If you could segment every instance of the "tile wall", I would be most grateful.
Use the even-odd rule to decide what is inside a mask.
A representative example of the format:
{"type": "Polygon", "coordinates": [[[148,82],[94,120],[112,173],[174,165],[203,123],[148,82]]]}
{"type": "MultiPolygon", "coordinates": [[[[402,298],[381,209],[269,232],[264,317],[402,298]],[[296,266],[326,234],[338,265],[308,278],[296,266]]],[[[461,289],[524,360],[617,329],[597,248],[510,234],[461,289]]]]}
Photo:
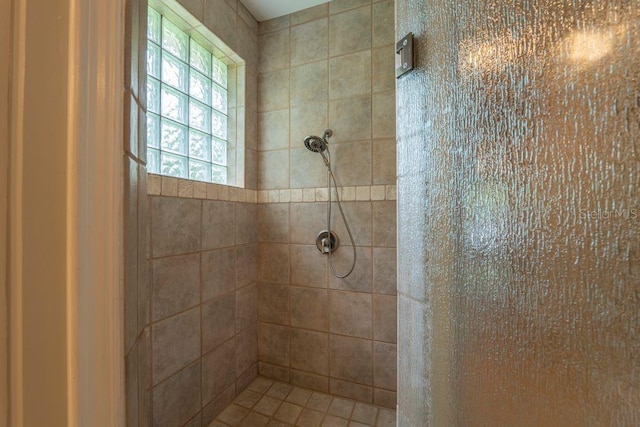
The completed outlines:
{"type": "MultiPolygon", "coordinates": [[[[395,138],[394,19],[393,0],[335,0],[325,4],[259,24],[258,124],[259,146],[258,238],[259,244],[258,276],[259,280],[258,324],[259,346],[259,371],[262,375],[320,391],[389,407],[396,407],[396,275],[395,138]],[[345,197],[344,210],[354,235],[358,261],[352,275],[345,279],[331,277],[326,257],[316,249],[315,240],[317,233],[326,228],[326,169],[319,155],[305,149],[303,142],[306,135],[321,135],[327,127],[335,132],[329,140],[334,168],[341,194],[345,197]]],[[[350,266],[352,254],[347,233],[334,208],[334,225],[343,245],[334,255],[335,269],[344,273],[350,266]]]]}
{"type": "Polygon", "coordinates": [[[258,249],[257,245],[256,204],[250,203],[180,197],[149,196],[150,221],[151,271],[150,328],[151,340],[153,425],[182,425],[188,421],[206,425],[222,410],[254,379],[257,373],[257,306],[258,290],[256,281],[258,249]]]}
{"type": "Polygon", "coordinates": [[[255,377],[257,370],[257,293],[255,268],[257,255],[256,205],[246,202],[245,193],[257,190],[257,106],[257,22],[237,0],[181,0],[177,2],[155,2],[175,10],[184,9],[246,60],[245,93],[237,93],[237,111],[245,110],[243,124],[230,119],[231,132],[244,132],[245,150],[236,154],[245,157],[245,188],[239,201],[238,192],[230,187],[214,186],[216,194],[236,195],[226,202],[189,199],[199,195],[199,185],[179,185],[177,180],[166,180],[166,197],[149,197],[159,181],[150,175],[147,189],[145,112],[146,106],[146,34],[147,2],[142,0],[126,0],[124,117],[125,228],[124,232],[125,264],[124,301],[126,412],[127,426],[207,424],[255,377]]]}

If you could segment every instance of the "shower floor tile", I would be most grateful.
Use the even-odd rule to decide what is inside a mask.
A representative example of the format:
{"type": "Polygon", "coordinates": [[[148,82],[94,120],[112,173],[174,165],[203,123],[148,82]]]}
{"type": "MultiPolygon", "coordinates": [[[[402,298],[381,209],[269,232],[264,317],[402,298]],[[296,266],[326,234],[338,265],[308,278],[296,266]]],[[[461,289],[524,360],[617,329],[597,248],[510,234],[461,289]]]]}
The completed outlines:
{"type": "Polygon", "coordinates": [[[262,377],[258,377],[208,426],[213,427],[237,426],[246,427],[278,426],[303,427],[318,427],[341,426],[347,427],[368,426],[380,427],[385,426],[396,426],[396,414],[393,410],[310,390],[262,377]]]}

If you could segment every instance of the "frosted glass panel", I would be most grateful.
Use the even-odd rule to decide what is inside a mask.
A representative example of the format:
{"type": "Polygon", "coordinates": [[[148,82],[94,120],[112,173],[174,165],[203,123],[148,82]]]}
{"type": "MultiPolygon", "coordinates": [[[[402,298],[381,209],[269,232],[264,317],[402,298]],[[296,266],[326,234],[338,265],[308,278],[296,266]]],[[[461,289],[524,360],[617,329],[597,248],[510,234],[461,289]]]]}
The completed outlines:
{"type": "Polygon", "coordinates": [[[223,62],[216,58],[212,56],[212,78],[216,83],[225,88],[227,87],[227,66],[223,62]]]}
{"type": "Polygon", "coordinates": [[[188,96],[167,86],[163,85],[161,89],[161,109],[162,115],[185,124],[188,122],[188,96]]]}
{"type": "Polygon", "coordinates": [[[397,80],[399,205],[398,258],[399,310],[399,426],[640,426],[640,210],[640,32],[640,5],[639,1],[517,2],[494,0],[460,2],[397,0],[397,34],[415,33],[418,68],[397,80]]]}
{"type": "Polygon", "coordinates": [[[148,8],[148,17],[147,36],[149,40],[154,42],[157,44],[161,44],[161,18],[159,14],[154,9],[148,8]]]}
{"type": "Polygon", "coordinates": [[[193,40],[191,40],[190,63],[191,66],[199,71],[204,75],[209,76],[211,72],[211,61],[212,55],[205,49],[193,40]]]}
{"type": "Polygon", "coordinates": [[[159,79],[161,76],[160,72],[161,68],[161,50],[159,46],[153,43],[149,43],[147,49],[147,71],[148,75],[152,76],[159,79]]]}
{"type": "Polygon", "coordinates": [[[189,73],[187,64],[168,54],[164,54],[162,58],[162,81],[185,93],[188,93],[189,73]]]}
{"type": "Polygon", "coordinates": [[[227,112],[227,91],[221,87],[216,84],[213,84],[212,99],[212,107],[226,115],[227,112]]]}
{"type": "Polygon", "coordinates": [[[188,161],[186,157],[179,156],[164,152],[161,152],[161,173],[165,175],[182,178],[189,178],[188,169],[188,161]]]}
{"type": "Polygon", "coordinates": [[[212,134],[217,137],[221,139],[227,139],[227,118],[226,116],[215,111],[212,111],[212,134]]]}
{"type": "Polygon", "coordinates": [[[192,70],[190,74],[190,85],[189,94],[193,97],[199,100],[204,103],[211,105],[211,95],[212,85],[211,80],[194,70],[192,70]]]}
{"type": "Polygon", "coordinates": [[[190,100],[189,121],[189,126],[195,128],[203,132],[210,132],[211,126],[211,108],[205,105],[194,100],[190,100]]]}
{"type": "Polygon", "coordinates": [[[153,172],[222,183],[226,182],[227,148],[227,66],[167,19],[149,7],[149,16],[147,62],[147,142],[150,157],[148,169],[153,172]],[[216,164],[215,169],[211,167],[212,163],[216,164]]]}
{"type": "Polygon", "coordinates": [[[180,59],[184,61],[188,61],[189,47],[189,38],[187,34],[182,31],[165,18],[162,19],[162,47],[164,49],[180,59]]]}
{"type": "Polygon", "coordinates": [[[161,148],[164,150],[171,151],[180,154],[187,155],[188,151],[188,132],[186,127],[177,123],[169,121],[170,120],[161,119],[161,148]]]}

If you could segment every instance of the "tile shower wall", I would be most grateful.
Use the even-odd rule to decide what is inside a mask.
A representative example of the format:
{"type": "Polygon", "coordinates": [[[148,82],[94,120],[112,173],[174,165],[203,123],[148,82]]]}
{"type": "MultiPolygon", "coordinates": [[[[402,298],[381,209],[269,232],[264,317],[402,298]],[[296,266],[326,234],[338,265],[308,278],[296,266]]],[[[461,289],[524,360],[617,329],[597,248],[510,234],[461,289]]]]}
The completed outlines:
{"type": "MultiPolygon", "coordinates": [[[[251,203],[193,200],[180,197],[148,197],[146,163],[146,35],[147,1],[127,0],[125,4],[125,22],[124,155],[124,215],[125,279],[124,283],[126,416],[128,426],[200,424],[214,418],[256,374],[257,346],[256,306],[257,290],[255,282],[257,250],[255,235],[256,207],[251,203]],[[172,217],[177,211],[185,214],[172,217]]],[[[177,2],[164,2],[172,8],[183,8],[215,34],[246,61],[245,93],[237,93],[237,109],[247,119],[240,123],[230,120],[230,127],[244,133],[245,150],[236,154],[245,158],[245,187],[257,190],[257,101],[257,22],[238,0],[181,0],[177,2]]],[[[170,180],[165,191],[173,196],[194,197],[195,184],[178,191],[178,182],[170,180]]],[[[236,194],[230,187],[214,188],[221,193],[236,194]]],[[[150,176],[149,185],[159,181],[150,176]]]]}
{"type": "MultiPolygon", "coordinates": [[[[394,197],[384,197],[385,186],[395,186],[394,6],[393,1],[335,1],[259,24],[258,124],[259,144],[259,190],[258,223],[259,257],[258,268],[259,287],[258,322],[260,374],[320,391],[395,408],[396,396],[396,299],[395,249],[396,209],[394,197]],[[315,187],[326,187],[326,169],[319,155],[304,149],[303,140],[309,134],[321,135],[327,127],[335,132],[330,139],[332,159],[339,187],[365,192],[368,197],[352,197],[343,206],[355,239],[358,260],[354,273],[346,279],[335,279],[330,275],[327,260],[315,247],[315,236],[326,225],[326,196],[315,187]],[[380,191],[383,195],[377,200],[369,196],[380,191]],[[299,193],[305,197],[293,199],[293,195],[299,193]]],[[[335,268],[342,273],[349,268],[352,255],[346,230],[334,212],[334,224],[343,246],[334,254],[335,268]]]]}
{"type": "Polygon", "coordinates": [[[258,290],[256,281],[258,256],[256,216],[257,204],[251,203],[176,197],[150,196],[151,296],[150,303],[151,375],[153,418],[153,425],[182,425],[191,420],[198,425],[207,424],[223,409],[254,379],[257,373],[257,306],[258,290]]]}

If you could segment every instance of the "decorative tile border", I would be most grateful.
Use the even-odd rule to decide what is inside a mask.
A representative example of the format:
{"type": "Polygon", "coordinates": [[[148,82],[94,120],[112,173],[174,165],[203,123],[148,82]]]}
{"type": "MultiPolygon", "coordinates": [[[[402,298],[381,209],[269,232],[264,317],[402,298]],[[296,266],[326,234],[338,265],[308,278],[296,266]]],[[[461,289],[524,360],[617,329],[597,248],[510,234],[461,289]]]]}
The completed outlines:
{"type": "MultiPolygon", "coordinates": [[[[266,190],[252,190],[235,187],[163,176],[152,174],[148,174],[147,186],[149,195],[156,195],[215,200],[255,203],[287,203],[318,202],[327,201],[329,196],[327,188],[323,187],[296,189],[266,190]]],[[[338,187],[341,201],[374,201],[397,200],[396,185],[375,185],[373,186],[362,186],[338,187]]]]}

